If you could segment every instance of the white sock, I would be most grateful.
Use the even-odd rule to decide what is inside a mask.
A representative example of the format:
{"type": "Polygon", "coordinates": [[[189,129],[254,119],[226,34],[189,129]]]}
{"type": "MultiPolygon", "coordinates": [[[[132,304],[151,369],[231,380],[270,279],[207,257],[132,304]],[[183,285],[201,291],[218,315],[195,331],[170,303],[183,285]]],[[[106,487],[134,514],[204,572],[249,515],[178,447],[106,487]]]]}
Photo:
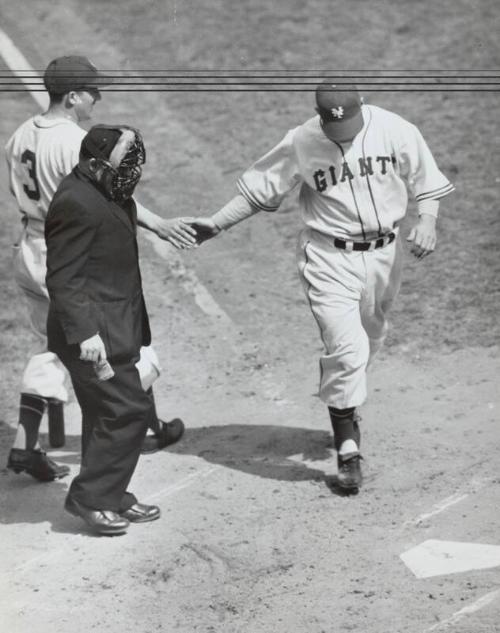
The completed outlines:
{"type": "Polygon", "coordinates": [[[341,455],[344,455],[348,453],[355,453],[359,451],[358,447],[355,441],[351,439],[350,439],[343,441],[338,452],[340,456],[341,455]]]}

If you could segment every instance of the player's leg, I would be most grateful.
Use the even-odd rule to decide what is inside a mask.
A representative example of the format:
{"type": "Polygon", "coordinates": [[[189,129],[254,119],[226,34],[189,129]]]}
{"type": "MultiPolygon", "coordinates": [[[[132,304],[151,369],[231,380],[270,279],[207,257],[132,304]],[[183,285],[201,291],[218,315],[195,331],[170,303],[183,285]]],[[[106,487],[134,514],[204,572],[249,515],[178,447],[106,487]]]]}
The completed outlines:
{"type": "MultiPolygon", "coordinates": [[[[21,393],[36,396],[46,402],[49,419],[52,424],[52,430],[53,440],[50,445],[64,445],[64,437],[59,437],[55,440],[54,430],[58,425],[59,436],[64,436],[64,412],[63,407],[68,398],[66,383],[67,374],[58,357],[52,352],[44,351],[35,354],[30,358],[24,370],[21,382],[21,393]]],[[[38,424],[33,439],[38,444],[38,424]]],[[[32,448],[35,446],[30,444],[26,448],[32,448]]]]}
{"type": "Polygon", "coordinates": [[[359,452],[360,434],[356,409],[366,399],[366,368],[369,356],[369,341],[361,322],[359,307],[364,281],[364,265],[358,253],[346,253],[334,248],[329,241],[317,239],[299,242],[299,271],[310,307],[319,327],[325,351],[320,360],[320,398],[327,404],[334,434],[334,440],[339,460],[339,483],[346,489],[357,489],[361,483],[360,456],[359,452]]]}
{"type": "MultiPolygon", "coordinates": [[[[16,281],[26,297],[31,327],[39,339],[42,351],[46,352],[46,327],[49,299],[45,281],[46,271],[46,244],[44,238],[36,234],[32,235],[28,229],[20,243],[18,260],[15,266],[16,274],[16,281]]],[[[47,400],[47,411],[49,435],[49,442],[52,447],[62,447],[65,442],[64,413],[64,405],[68,398],[66,385],[67,381],[66,371],[56,355],[48,355],[37,361],[39,366],[35,369],[36,375],[30,376],[30,367],[25,374],[24,382],[28,391],[32,393],[34,389],[47,400]]]]}
{"type": "MultiPolygon", "coordinates": [[[[365,371],[369,356],[369,341],[361,321],[359,306],[364,287],[365,276],[364,265],[359,253],[347,253],[333,247],[326,238],[322,241],[315,236],[315,240],[302,239],[298,252],[298,264],[299,272],[308,303],[318,325],[325,352],[320,360],[320,397],[328,406],[341,410],[360,406],[366,400],[366,378],[365,371]]],[[[304,232],[307,239],[308,232],[304,232]]]]}
{"type": "Polygon", "coordinates": [[[184,423],[178,417],[168,422],[162,421],[158,416],[152,386],[161,373],[161,367],[156,352],[152,346],[142,346],[140,353],[140,359],[136,365],[139,372],[142,386],[150,398],[152,405],[149,424],[149,431],[144,439],[141,451],[144,454],[150,454],[158,451],[178,441],[182,436],[184,432],[184,423]]]}
{"type": "MultiPolygon", "coordinates": [[[[65,385],[66,374],[64,368],[55,354],[46,351],[46,323],[48,308],[48,296],[44,281],[45,259],[45,247],[43,239],[32,240],[25,235],[15,250],[14,261],[15,278],[24,296],[32,328],[37,338],[37,349],[40,351],[31,357],[24,371],[22,379],[18,424],[13,446],[8,458],[8,467],[17,472],[27,472],[37,479],[48,481],[65,476],[69,471],[68,467],[59,465],[50,460],[41,449],[38,441],[40,424],[46,409],[49,416],[49,427],[54,420],[58,422],[60,431],[64,422],[62,405],[67,399],[67,391],[65,385]]],[[[59,433],[59,445],[62,439],[59,433]]]]}
{"type": "Polygon", "coordinates": [[[369,355],[369,346],[367,337],[362,326],[357,302],[334,300],[330,297],[328,303],[320,307],[313,307],[322,331],[326,351],[320,360],[321,372],[320,397],[327,404],[334,437],[334,445],[338,455],[338,484],[345,489],[356,491],[362,483],[360,446],[361,436],[359,425],[359,417],[356,409],[366,400],[366,371],[369,355]]]}
{"type": "Polygon", "coordinates": [[[38,435],[41,420],[46,408],[50,409],[53,417],[61,409],[63,400],[67,399],[67,394],[65,386],[65,373],[58,358],[52,352],[42,352],[32,356],[28,362],[22,375],[19,421],[18,430],[14,444],[16,448],[31,450],[40,448],[38,435]]]}
{"type": "MultiPolygon", "coordinates": [[[[61,369],[60,363],[56,356],[49,352],[35,355],[30,359],[23,376],[20,400],[18,424],[14,441],[8,460],[8,467],[17,473],[25,472],[42,481],[49,481],[63,477],[69,473],[69,468],[63,465],[59,465],[49,458],[41,448],[39,441],[39,430],[44,413],[48,408],[53,420],[55,415],[62,416],[63,414],[61,398],[65,398],[64,384],[65,376],[61,369]],[[53,391],[47,387],[56,385],[60,388],[53,391]],[[58,397],[54,400],[48,398],[52,393],[58,397]]],[[[63,427],[63,419],[59,419],[59,428],[63,427]]]]}
{"type": "Polygon", "coordinates": [[[370,365],[382,346],[387,334],[388,328],[387,316],[399,291],[401,283],[402,263],[403,254],[400,241],[398,239],[387,247],[363,254],[366,260],[367,278],[366,287],[361,300],[360,307],[362,324],[369,338],[370,350],[370,365]]]}

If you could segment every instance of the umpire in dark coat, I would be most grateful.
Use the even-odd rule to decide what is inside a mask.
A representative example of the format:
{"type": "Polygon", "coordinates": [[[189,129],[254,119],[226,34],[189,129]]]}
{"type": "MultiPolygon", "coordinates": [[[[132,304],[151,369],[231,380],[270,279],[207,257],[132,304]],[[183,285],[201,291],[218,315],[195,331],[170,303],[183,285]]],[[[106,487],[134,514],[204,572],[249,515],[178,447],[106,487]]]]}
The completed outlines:
{"type": "Polygon", "coordinates": [[[76,396],[82,410],[82,460],[80,472],[71,484],[65,504],[66,510],[81,517],[100,534],[116,534],[125,532],[130,522],[150,521],[159,517],[159,508],[139,503],[127,488],[136,466],[152,412],[152,400],[143,389],[136,366],[141,346],[151,344],[151,334],[143,295],[136,237],[136,208],[131,194],[141,175],[145,152],[139,131],[123,126],[94,126],[82,141],[79,165],[61,183],[51,203],[45,226],[47,249],[47,286],[51,300],[47,328],[49,348],[59,356],[70,374],[76,396]],[[107,360],[115,375],[102,381],[98,375],[99,364],[107,360]]]}

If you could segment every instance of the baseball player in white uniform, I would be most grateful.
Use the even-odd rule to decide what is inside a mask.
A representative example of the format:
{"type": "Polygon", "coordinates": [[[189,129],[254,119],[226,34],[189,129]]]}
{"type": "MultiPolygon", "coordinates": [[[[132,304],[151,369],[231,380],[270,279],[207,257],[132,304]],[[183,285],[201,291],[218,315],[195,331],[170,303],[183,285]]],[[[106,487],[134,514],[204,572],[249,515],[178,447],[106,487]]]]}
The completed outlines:
{"type": "MultiPolygon", "coordinates": [[[[86,133],[78,124],[90,119],[94,105],[101,97],[98,87],[110,83],[85,56],[65,56],[53,60],[45,71],[44,82],[50,97],[50,105],[48,110],[29,119],[18,128],[9,140],[5,148],[11,189],[20,210],[23,227],[21,237],[14,247],[14,270],[16,280],[26,299],[31,325],[39,340],[37,352],[30,358],[22,377],[19,421],[13,447],[9,454],[8,467],[16,472],[25,472],[42,481],[50,481],[67,475],[70,468],[55,463],[41,450],[38,438],[40,423],[46,407],[49,419],[49,431],[56,429],[62,430],[58,438],[52,433],[51,444],[56,446],[64,444],[64,423],[63,404],[67,401],[66,372],[56,355],[47,351],[46,326],[48,307],[48,292],[45,284],[46,266],[46,249],[44,237],[44,226],[49,204],[61,180],[70,173],[78,162],[81,142],[86,133]]],[[[138,223],[179,248],[192,246],[194,242],[194,231],[187,222],[188,218],[165,220],[137,203],[138,223]]],[[[166,424],[156,420],[150,424],[156,435],[145,437],[144,452],[153,452],[179,438],[183,431],[182,422],[178,419],[166,424]]],[[[143,348],[138,366],[144,387],[152,396],[151,385],[160,373],[160,366],[153,347],[143,348]]]]}
{"type": "Polygon", "coordinates": [[[251,166],[238,181],[239,194],[212,217],[197,218],[194,224],[201,242],[260,211],[275,211],[287,193],[296,186],[300,187],[299,203],[305,227],[300,234],[297,247],[298,269],[311,310],[317,322],[325,349],[320,361],[320,398],[328,406],[338,458],[338,485],[347,491],[356,492],[362,483],[359,418],[356,409],[367,399],[366,370],[387,334],[387,314],[399,290],[401,278],[402,249],[398,225],[407,212],[408,190],[417,201],[419,219],[407,237],[416,258],[423,258],[434,250],[436,242],[436,221],[440,199],[455,189],[438,168],[429,148],[416,127],[396,114],[373,105],[364,105],[357,90],[347,90],[325,81],[316,88],[317,115],[287,133],[281,142],[251,166]]]}

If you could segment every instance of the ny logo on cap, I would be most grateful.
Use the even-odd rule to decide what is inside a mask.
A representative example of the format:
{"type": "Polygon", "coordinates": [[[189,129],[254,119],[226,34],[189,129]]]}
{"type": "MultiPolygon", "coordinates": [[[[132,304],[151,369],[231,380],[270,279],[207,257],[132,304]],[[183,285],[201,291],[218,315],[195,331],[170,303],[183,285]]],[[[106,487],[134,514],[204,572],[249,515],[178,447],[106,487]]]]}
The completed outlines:
{"type": "Polygon", "coordinates": [[[330,109],[332,116],[339,119],[343,118],[344,112],[344,108],[341,106],[337,107],[339,108],[334,108],[334,107],[330,109]]]}

